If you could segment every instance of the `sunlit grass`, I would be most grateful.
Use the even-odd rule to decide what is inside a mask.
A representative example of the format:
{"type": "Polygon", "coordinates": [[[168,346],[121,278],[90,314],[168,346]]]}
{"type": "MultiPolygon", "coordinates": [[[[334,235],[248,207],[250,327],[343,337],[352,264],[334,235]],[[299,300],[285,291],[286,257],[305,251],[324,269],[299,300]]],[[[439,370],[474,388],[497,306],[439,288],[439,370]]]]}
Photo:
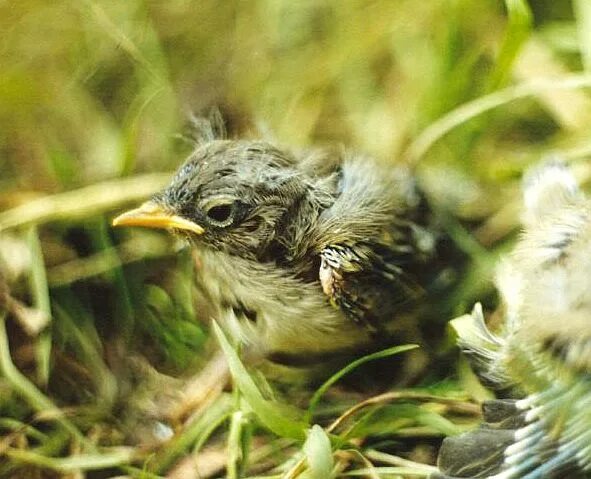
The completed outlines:
{"type": "MultiPolygon", "coordinates": [[[[188,114],[220,106],[233,136],[260,136],[298,149],[314,144],[340,143],[389,163],[410,164],[455,242],[472,260],[446,307],[460,315],[476,300],[493,301],[490,279],[499,253],[507,248],[518,222],[519,176],[525,168],[551,152],[563,155],[585,181],[590,178],[591,141],[589,9],[585,1],[532,3],[533,14],[525,0],[364,1],[360,0],[231,2],[175,0],[165,2],[86,0],[81,2],[30,0],[0,4],[0,283],[0,477],[109,477],[119,475],[141,478],[237,477],[424,477],[431,473],[439,439],[475,426],[479,410],[472,396],[486,396],[461,362],[444,373],[424,371],[422,383],[381,391],[359,391],[341,383],[357,366],[376,357],[360,359],[315,385],[281,384],[244,362],[218,329],[212,328],[206,304],[194,282],[192,254],[164,235],[141,231],[112,231],[108,222],[117,211],[150,195],[162,185],[191,147],[181,139],[188,114]]],[[[441,350],[453,356],[452,338],[441,338],[441,350]]],[[[407,352],[386,350],[393,364],[407,352]]]]}

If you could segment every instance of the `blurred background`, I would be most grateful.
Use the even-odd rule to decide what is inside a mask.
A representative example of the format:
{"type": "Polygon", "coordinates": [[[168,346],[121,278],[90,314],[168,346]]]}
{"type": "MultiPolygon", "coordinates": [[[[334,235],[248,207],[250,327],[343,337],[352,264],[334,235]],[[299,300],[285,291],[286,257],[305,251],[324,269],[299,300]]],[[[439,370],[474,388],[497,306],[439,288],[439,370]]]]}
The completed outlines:
{"type": "MultiPolygon", "coordinates": [[[[221,391],[225,376],[215,361],[216,346],[193,287],[191,253],[167,235],[149,231],[111,230],[110,218],[160,188],[191,149],[186,119],[217,107],[223,112],[231,136],[261,137],[296,149],[318,144],[340,144],[388,163],[409,164],[431,200],[449,220],[448,230],[471,259],[466,277],[450,300],[460,315],[481,299],[491,308],[496,304],[491,279],[497,256],[508,248],[518,228],[521,172],[547,155],[561,154],[584,182],[589,176],[591,109],[586,71],[591,65],[591,6],[585,0],[446,0],[236,1],[192,0],[60,1],[24,0],[0,4],[0,477],[247,477],[265,473],[270,477],[326,477],[312,467],[314,451],[337,473],[374,464],[428,474],[440,438],[472,426],[478,418],[471,400],[488,396],[460,362],[447,375],[416,386],[447,399],[385,407],[351,426],[346,441],[327,449],[324,432],[301,437],[257,424],[261,411],[237,392],[221,391]],[[216,389],[215,399],[204,401],[199,383],[216,389]],[[181,407],[172,395],[189,387],[181,407]],[[200,406],[197,413],[190,412],[193,399],[200,406]],[[413,464],[397,461],[398,453],[413,464]]],[[[311,421],[325,425],[364,396],[333,390],[311,421]]],[[[294,405],[303,393],[270,384],[253,370],[252,378],[271,408],[285,394],[294,405]]],[[[406,477],[402,470],[382,474],[375,470],[366,477],[406,477]]],[[[452,340],[446,337],[441,348],[453,350],[452,340]]]]}

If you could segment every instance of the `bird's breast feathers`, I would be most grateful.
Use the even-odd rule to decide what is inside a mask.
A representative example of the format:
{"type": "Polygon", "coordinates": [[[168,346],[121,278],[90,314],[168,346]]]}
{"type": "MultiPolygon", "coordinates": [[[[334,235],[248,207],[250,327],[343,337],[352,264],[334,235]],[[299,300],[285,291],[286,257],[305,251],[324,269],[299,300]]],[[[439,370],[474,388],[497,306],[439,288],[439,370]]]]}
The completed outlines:
{"type": "Polygon", "coordinates": [[[226,254],[222,252],[203,249],[199,254],[201,258],[198,279],[211,298],[211,302],[219,308],[218,315],[225,325],[237,339],[252,345],[265,354],[283,350],[297,355],[308,352],[317,353],[350,349],[370,340],[369,334],[360,327],[358,334],[352,334],[351,329],[357,327],[338,309],[332,307],[323,292],[320,281],[306,282],[287,270],[270,263],[261,263],[226,254]],[[331,340],[319,341],[319,335],[331,340]]]}

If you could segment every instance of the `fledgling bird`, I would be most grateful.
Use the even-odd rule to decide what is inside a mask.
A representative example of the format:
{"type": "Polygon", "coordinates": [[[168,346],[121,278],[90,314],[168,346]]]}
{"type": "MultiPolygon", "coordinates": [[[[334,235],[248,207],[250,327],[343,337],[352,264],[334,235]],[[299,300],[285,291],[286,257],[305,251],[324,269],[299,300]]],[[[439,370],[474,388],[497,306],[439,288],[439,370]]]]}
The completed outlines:
{"type": "Polygon", "coordinates": [[[534,479],[591,477],[591,200],[580,191],[572,175],[562,163],[553,160],[534,170],[524,179],[524,231],[513,252],[501,262],[497,276],[497,285],[503,299],[505,310],[504,330],[497,336],[487,330],[479,304],[470,317],[459,318],[456,322],[462,348],[477,359],[484,368],[486,378],[504,387],[510,386],[526,397],[506,404],[504,421],[487,419],[487,424],[482,428],[444,443],[440,456],[440,467],[450,477],[486,477],[490,479],[534,479]],[[473,451],[459,461],[457,451],[469,449],[473,451]]]}
{"type": "Polygon", "coordinates": [[[284,358],[307,357],[362,348],[401,329],[400,320],[425,294],[441,285],[447,266],[442,258],[447,240],[438,228],[411,176],[402,168],[382,167],[370,159],[333,150],[314,150],[297,154],[262,141],[217,139],[211,132],[196,147],[166,188],[140,207],[117,217],[112,224],[165,228],[185,237],[199,252],[198,280],[216,310],[214,315],[236,339],[264,356],[281,362],[284,358]]]}

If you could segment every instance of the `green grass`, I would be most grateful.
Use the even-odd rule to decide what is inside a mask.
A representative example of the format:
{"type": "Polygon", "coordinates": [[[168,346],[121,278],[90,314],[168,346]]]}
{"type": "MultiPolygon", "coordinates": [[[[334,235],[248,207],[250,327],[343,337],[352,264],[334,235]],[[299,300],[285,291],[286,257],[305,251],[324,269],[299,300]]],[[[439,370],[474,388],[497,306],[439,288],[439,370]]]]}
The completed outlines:
{"type": "MultiPolygon", "coordinates": [[[[49,2],[29,0],[0,3],[0,330],[0,477],[198,477],[244,478],[425,477],[430,472],[440,438],[476,425],[479,411],[473,399],[486,396],[462,361],[401,389],[389,384],[386,392],[351,388],[353,369],[376,356],[358,359],[317,387],[279,382],[243,362],[219,329],[209,323],[204,301],[194,284],[192,255],[164,234],[109,228],[112,216],[161,187],[191,147],[182,137],[188,113],[220,106],[234,136],[260,136],[297,148],[333,142],[372,155],[387,164],[410,164],[455,241],[471,257],[471,265],[450,300],[458,315],[469,311],[476,299],[494,307],[491,279],[498,254],[506,251],[519,225],[519,178],[524,168],[550,153],[562,154],[585,182],[591,177],[589,129],[591,125],[589,11],[586,2],[505,0],[365,1],[360,0],[225,2],[210,0],[49,2]]],[[[442,338],[440,350],[455,351],[451,338],[442,338]]]]}

